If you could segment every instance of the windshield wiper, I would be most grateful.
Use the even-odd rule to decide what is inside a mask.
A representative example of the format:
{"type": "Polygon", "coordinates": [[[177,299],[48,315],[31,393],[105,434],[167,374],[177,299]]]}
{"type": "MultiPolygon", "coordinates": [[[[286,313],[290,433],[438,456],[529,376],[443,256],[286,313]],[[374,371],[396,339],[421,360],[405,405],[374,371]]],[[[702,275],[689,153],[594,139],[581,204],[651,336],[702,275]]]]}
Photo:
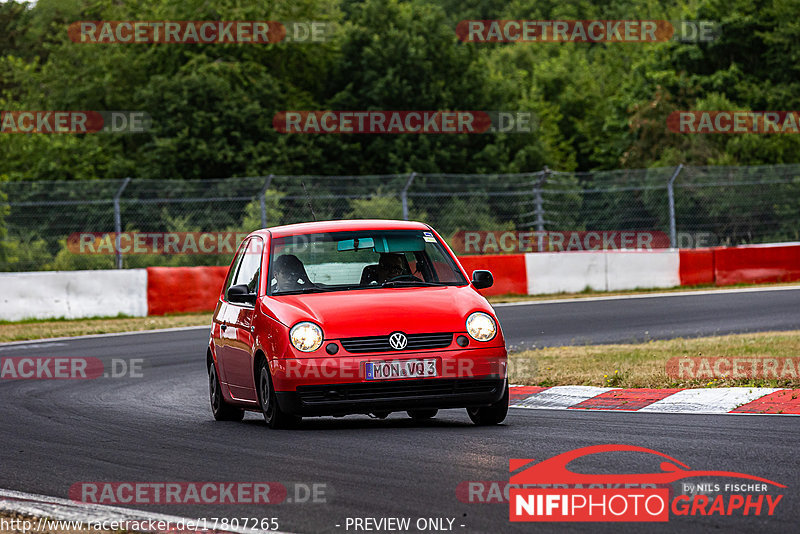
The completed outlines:
{"type": "Polygon", "coordinates": [[[450,284],[439,282],[432,282],[409,280],[394,280],[382,283],[380,287],[385,288],[385,287],[404,286],[421,286],[423,287],[446,286],[450,284]]]}
{"type": "Polygon", "coordinates": [[[300,288],[295,290],[281,291],[273,294],[273,296],[277,296],[299,294],[321,292],[330,292],[340,290],[339,288],[325,288],[312,286],[310,287],[300,288]]]}

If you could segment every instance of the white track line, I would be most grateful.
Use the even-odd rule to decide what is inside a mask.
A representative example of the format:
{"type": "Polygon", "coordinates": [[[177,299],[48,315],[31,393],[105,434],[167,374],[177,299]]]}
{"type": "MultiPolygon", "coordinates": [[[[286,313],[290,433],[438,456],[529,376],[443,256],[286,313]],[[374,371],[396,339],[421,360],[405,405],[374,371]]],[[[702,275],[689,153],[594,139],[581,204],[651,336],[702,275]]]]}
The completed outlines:
{"type": "MultiPolygon", "coordinates": [[[[133,523],[150,521],[157,522],[161,521],[168,522],[173,528],[178,522],[195,521],[196,519],[149,512],[112,506],[82,503],[65,499],[4,489],[0,489],[0,510],[65,521],[82,521],[83,523],[116,522],[128,521],[133,523]]],[[[267,531],[231,527],[227,529],[217,529],[216,532],[234,532],[242,534],[250,534],[267,533],[267,531]]],[[[142,532],[157,532],[149,530],[138,530],[142,532]]],[[[272,534],[282,534],[275,531],[268,531],[272,534]]]]}
{"type": "Polygon", "coordinates": [[[775,291],[800,290],[800,285],[784,286],[754,287],[732,289],[718,289],[691,291],[678,291],[654,293],[646,293],[627,295],[599,296],[593,297],[576,297],[560,299],[534,300],[491,304],[494,307],[524,306],[530,305],[604,301],[634,299],[653,298],[674,297],[724,294],[775,291]]]}

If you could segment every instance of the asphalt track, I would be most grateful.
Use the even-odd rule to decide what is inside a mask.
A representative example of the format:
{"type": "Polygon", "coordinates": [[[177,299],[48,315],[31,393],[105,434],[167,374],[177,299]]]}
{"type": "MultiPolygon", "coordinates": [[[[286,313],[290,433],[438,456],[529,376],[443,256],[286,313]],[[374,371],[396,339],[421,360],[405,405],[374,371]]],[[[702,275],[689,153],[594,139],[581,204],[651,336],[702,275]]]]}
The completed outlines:
{"type": "MultiPolygon", "coordinates": [[[[347,517],[444,517],[454,519],[454,532],[609,531],[737,530],[754,532],[791,531],[800,523],[800,463],[797,459],[800,417],[583,412],[512,409],[505,425],[489,428],[473,427],[462,410],[444,411],[433,421],[416,423],[397,414],[384,421],[360,417],[310,419],[295,431],[270,431],[257,414],[248,414],[243,423],[215,423],[211,417],[207,399],[204,357],[207,334],[203,329],[0,346],[0,356],[88,356],[104,360],[142,358],[142,377],[77,381],[0,381],[0,487],[67,498],[70,485],[82,481],[275,481],[293,489],[296,484],[325,484],[325,503],[286,503],[256,507],[244,505],[138,505],[143,510],[193,517],[277,517],[284,532],[345,532],[347,517]],[[462,503],[455,490],[464,481],[507,481],[509,458],[543,459],[579,447],[606,443],[637,445],[659,450],[697,469],[739,471],[778,481],[788,486],[774,517],[672,517],[668,524],[513,524],[508,522],[508,504],[462,503]]],[[[800,291],[776,291],[499,307],[498,311],[510,345],[629,341],[650,338],[800,327],[800,291]]],[[[645,455],[614,455],[575,466],[586,472],[658,472],[658,462],[645,455]]]]}

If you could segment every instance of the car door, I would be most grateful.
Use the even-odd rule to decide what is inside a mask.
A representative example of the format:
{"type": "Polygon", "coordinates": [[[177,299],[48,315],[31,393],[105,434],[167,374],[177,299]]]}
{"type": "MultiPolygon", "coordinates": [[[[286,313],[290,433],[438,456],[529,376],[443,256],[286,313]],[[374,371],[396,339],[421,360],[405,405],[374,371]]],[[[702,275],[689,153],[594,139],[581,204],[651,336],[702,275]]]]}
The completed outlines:
{"type": "Polygon", "coordinates": [[[215,351],[220,382],[227,388],[229,381],[225,363],[229,360],[228,353],[236,339],[236,330],[235,325],[239,310],[226,301],[227,290],[233,285],[237,273],[241,265],[248,242],[244,242],[240,246],[226,278],[221,298],[213,319],[212,335],[215,351]]]}
{"type": "MultiPolygon", "coordinates": [[[[253,377],[253,317],[255,310],[253,304],[227,302],[228,309],[225,316],[229,323],[225,331],[226,349],[223,356],[225,372],[230,392],[236,398],[247,400],[257,400],[256,392],[253,377]]],[[[234,277],[231,285],[247,285],[250,292],[258,295],[262,294],[260,286],[262,258],[264,248],[263,241],[260,237],[254,235],[245,246],[241,262],[234,277]]]]}

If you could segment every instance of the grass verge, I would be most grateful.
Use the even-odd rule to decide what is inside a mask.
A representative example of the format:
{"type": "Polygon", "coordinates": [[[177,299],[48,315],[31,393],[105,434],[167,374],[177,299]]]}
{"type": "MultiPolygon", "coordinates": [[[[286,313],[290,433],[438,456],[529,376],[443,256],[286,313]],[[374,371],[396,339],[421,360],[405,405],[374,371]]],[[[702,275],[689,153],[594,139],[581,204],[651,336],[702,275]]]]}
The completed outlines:
{"type": "Polygon", "coordinates": [[[133,534],[137,531],[125,530],[97,530],[87,522],[80,522],[76,520],[62,521],[3,510],[0,514],[0,522],[3,526],[0,530],[0,534],[123,534],[133,534]]]}
{"type": "Polygon", "coordinates": [[[124,317],[75,319],[29,320],[17,322],[0,322],[0,342],[83,335],[90,334],[113,333],[189,326],[210,325],[211,321],[211,312],[144,317],[124,317]]]}
{"type": "Polygon", "coordinates": [[[585,385],[609,387],[647,388],[704,387],[725,387],[738,386],[795,388],[800,386],[798,374],[781,373],[782,379],[725,378],[681,379],[668,376],[667,363],[671,358],[691,357],[714,358],[793,358],[796,365],[800,355],[800,331],[788,331],[730,335],[689,339],[683,338],[635,344],[592,345],[553,347],[510,354],[509,377],[511,384],[550,386],[563,385],[585,385]]]}

